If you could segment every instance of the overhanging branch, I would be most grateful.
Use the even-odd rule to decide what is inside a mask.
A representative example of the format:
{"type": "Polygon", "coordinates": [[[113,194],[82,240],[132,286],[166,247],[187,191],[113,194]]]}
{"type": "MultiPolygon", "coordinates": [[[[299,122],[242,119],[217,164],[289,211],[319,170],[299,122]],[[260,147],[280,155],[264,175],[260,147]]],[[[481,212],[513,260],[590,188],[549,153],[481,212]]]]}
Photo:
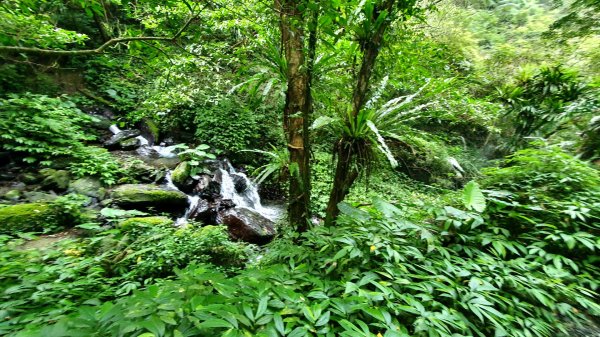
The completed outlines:
{"type": "Polygon", "coordinates": [[[96,49],[72,50],[43,49],[31,47],[7,46],[0,46],[0,52],[33,54],[55,56],[75,56],[97,54],[101,54],[109,47],[121,43],[136,41],[174,41],[188,28],[191,23],[197,16],[197,15],[190,18],[177,32],[174,36],[170,37],[143,36],[133,37],[123,37],[110,39],[96,49]]]}

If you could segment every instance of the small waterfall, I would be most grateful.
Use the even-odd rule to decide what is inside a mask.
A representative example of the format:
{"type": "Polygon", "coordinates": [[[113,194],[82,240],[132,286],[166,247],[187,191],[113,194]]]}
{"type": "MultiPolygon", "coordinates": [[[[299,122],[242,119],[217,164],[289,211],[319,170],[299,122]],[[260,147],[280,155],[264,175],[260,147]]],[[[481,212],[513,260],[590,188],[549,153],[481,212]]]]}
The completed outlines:
{"type": "MultiPolygon", "coordinates": [[[[183,216],[175,220],[175,226],[181,226],[187,223],[187,221],[191,213],[199,205],[200,197],[196,195],[191,195],[187,194],[188,202],[188,207],[185,212],[183,216]]],[[[172,180],[172,173],[169,169],[165,178],[166,182],[166,187],[174,190],[181,191],[177,187],[172,180]]]]}
{"type": "Polygon", "coordinates": [[[247,208],[255,211],[267,218],[273,221],[278,220],[281,215],[281,211],[279,209],[272,207],[268,207],[262,206],[257,186],[250,181],[250,180],[245,174],[237,172],[229,165],[234,172],[230,174],[228,170],[220,169],[221,179],[221,194],[224,199],[230,199],[239,207],[247,208]],[[233,176],[237,176],[238,178],[243,180],[246,188],[243,192],[238,192],[235,187],[233,176]]]}
{"type": "Polygon", "coordinates": [[[121,132],[121,130],[115,125],[111,125],[109,128],[109,129],[112,133],[116,135],[117,134],[121,132]]]}
{"type": "MultiPolygon", "coordinates": [[[[178,155],[173,151],[175,150],[174,146],[167,146],[163,143],[157,146],[150,146],[149,140],[140,135],[141,136],[134,137],[139,140],[140,147],[138,149],[138,153],[142,155],[147,156],[154,152],[161,158],[174,158],[178,155]]],[[[118,134],[123,131],[117,126],[113,124],[108,128],[114,135],[118,134]]]]}

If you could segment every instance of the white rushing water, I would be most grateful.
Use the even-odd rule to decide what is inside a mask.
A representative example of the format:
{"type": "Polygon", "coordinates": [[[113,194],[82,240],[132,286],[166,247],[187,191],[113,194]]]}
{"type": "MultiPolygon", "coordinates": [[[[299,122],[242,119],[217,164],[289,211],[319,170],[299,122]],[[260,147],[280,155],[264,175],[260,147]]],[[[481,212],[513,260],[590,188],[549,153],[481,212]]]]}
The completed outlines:
{"type": "Polygon", "coordinates": [[[231,173],[226,170],[220,169],[222,179],[221,184],[221,194],[224,199],[230,199],[239,207],[247,208],[255,211],[267,218],[273,221],[277,221],[281,216],[281,212],[277,207],[262,206],[257,186],[251,182],[249,178],[245,174],[236,172],[230,165],[227,167],[235,172],[231,173]],[[233,176],[236,176],[244,180],[247,187],[243,192],[236,192],[233,176]]]}
{"type": "MultiPolygon", "coordinates": [[[[138,150],[139,153],[143,155],[149,155],[153,152],[157,154],[161,158],[174,158],[178,155],[174,152],[175,148],[174,146],[167,146],[163,143],[159,145],[149,146],[149,141],[145,137],[141,136],[134,137],[139,140],[140,144],[140,148],[138,150]]],[[[115,135],[123,131],[116,125],[110,125],[109,130],[115,135]]]]}
{"type": "MultiPolygon", "coordinates": [[[[224,168],[218,169],[221,176],[221,188],[220,192],[222,199],[229,199],[238,207],[246,208],[252,210],[273,221],[277,221],[282,215],[282,211],[279,207],[267,206],[262,206],[257,186],[244,174],[236,171],[229,161],[225,160],[222,164],[224,168]],[[240,193],[236,191],[233,176],[244,181],[246,189],[240,193]]],[[[175,150],[176,146],[166,146],[164,143],[157,146],[149,146],[149,141],[142,136],[137,136],[140,142],[140,148],[138,148],[138,153],[147,156],[154,153],[161,158],[172,158],[177,157],[175,150]]],[[[191,213],[196,209],[200,201],[199,195],[187,194],[188,200],[188,207],[183,216],[176,220],[175,225],[180,226],[186,224],[191,213]]],[[[166,187],[173,190],[182,191],[172,182],[172,172],[168,171],[166,177],[166,187]]],[[[123,131],[116,125],[111,125],[109,129],[115,135],[123,131]]]]}

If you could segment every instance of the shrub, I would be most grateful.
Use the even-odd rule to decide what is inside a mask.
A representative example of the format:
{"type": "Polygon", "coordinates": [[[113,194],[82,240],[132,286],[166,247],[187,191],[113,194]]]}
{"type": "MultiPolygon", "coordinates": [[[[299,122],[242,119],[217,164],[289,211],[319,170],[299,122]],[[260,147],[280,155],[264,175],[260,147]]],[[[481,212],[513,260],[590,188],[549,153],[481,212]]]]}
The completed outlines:
{"type": "Polygon", "coordinates": [[[106,269],[111,270],[113,274],[126,275],[128,279],[139,280],[168,277],[174,275],[175,269],[184,267],[191,263],[207,262],[225,268],[242,266],[248,258],[249,251],[247,245],[230,241],[225,227],[213,226],[207,226],[200,228],[191,227],[179,228],[172,226],[172,221],[161,217],[151,217],[149,218],[130,218],[123,222],[121,231],[107,236],[101,241],[101,245],[95,248],[102,253],[112,251],[111,258],[105,260],[106,269]],[[128,247],[124,252],[121,247],[128,247]]]}
{"type": "MultiPolygon", "coordinates": [[[[596,281],[600,276],[600,267],[597,253],[600,248],[600,242],[598,236],[600,232],[600,173],[585,162],[575,158],[556,147],[552,146],[518,151],[503,162],[502,167],[486,169],[484,185],[488,190],[489,206],[486,213],[492,230],[498,232],[496,236],[488,238],[486,242],[495,242],[499,254],[520,256],[529,255],[543,263],[552,263],[559,269],[563,268],[582,277],[589,273],[596,276],[596,281]],[[509,248],[513,243],[518,244],[518,248],[509,248]],[[502,242],[508,242],[505,250],[502,242]]],[[[600,285],[597,281],[585,282],[592,289],[597,289],[600,285]]]]}
{"type": "Polygon", "coordinates": [[[84,141],[94,139],[83,131],[83,126],[93,120],[90,116],[86,115],[75,107],[74,103],[64,97],[58,98],[52,98],[42,95],[29,94],[11,95],[6,99],[0,99],[0,137],[3,141],[1,145],[2,149],[25,154],[24,161],[30,163],[41,161],[46,164],[50,163],[50,159],[60,156],[67,156],[82,147],[84,141]]]}
{"type": "Polygon", "coordinates": [[[69,169],[72,174],[77,178],[88,176],[98,177],[103,184],[110,185],[116,183],[125,173],[118,160],[117,160],[105,149],[97,147],[88,146],[78,148],[72,155],[74,159],[71,163],[69,169]]]}

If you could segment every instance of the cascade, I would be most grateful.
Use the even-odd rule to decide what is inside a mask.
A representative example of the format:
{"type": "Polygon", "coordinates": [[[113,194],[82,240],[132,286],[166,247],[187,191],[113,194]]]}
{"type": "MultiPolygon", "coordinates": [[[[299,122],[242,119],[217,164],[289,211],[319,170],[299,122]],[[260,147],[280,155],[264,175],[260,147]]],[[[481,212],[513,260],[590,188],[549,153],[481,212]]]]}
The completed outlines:
{"type": "MultiPolygon", "coordinates": [[[[272,221],[277,221],[282,215],[282,209],[275,206],[263,206],[260,199],[257,186],[243,173],[237,172],[228,160],[224,160],[217,163],[219,167],[214,173],[220,177],[220,196],[222,200],[230,200],[234,203],[236,207],[248,209],[256,212],[268,219],[272,221]]],[[[137,151],[140,155],[147,156],[154,154],[161,158],[172,158],[177,157],[175,150],[175,146],[167,146],[163,143],[157,146],[150,146],[148,140],[142,136],[137,136],[140,146],[137,151]]],[[[175,223],[176,226],[184,225],[200,203],[201,199],[199,195],[186,193],[188,200],[188,206],[183,216],[177,219],[175,223]]],[[[172,182],[172,173],[169,169],[165,178],[165,184],[167,188],[175,190],[182,191],[172,182]]],[[[123,131],[115,125],[111,125],[109,129],[115,135],[123,131]]]]}

